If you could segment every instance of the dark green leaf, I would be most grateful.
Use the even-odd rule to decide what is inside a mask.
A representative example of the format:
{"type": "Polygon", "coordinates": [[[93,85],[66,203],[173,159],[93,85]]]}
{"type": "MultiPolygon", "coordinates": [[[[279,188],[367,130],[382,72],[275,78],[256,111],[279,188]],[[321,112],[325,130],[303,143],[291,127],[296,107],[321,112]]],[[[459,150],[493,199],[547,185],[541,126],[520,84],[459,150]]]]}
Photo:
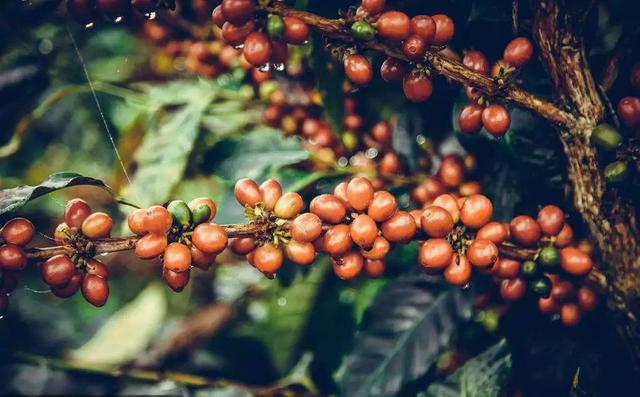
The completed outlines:
{"type": "Polygon", "coordinates": [[[381,291],[366,314],[363,329],[355,336],[356,344],[354,350],[346,359],[338,375],[338,381],[342,396],[391,396],[399,392],[403,385],[416,379],[428,371],[431,366],[447,346],[457,329],[458,324],[471,316],[470,297],[461,290],[448,287],[441,282],[425,275],[402,275],[381,291]]]}
{"type": "Polygon", "coordinates": [[[19,209],[31,200],[47,194],[67,187],[81,185],[91,185],[100,187],[111,190],[103,181],[75,173],[67,173],[63,172],[50,175],[45,181],[38,185],[32,186],[26,185],[0,191],[0,214],[19,209]]]}

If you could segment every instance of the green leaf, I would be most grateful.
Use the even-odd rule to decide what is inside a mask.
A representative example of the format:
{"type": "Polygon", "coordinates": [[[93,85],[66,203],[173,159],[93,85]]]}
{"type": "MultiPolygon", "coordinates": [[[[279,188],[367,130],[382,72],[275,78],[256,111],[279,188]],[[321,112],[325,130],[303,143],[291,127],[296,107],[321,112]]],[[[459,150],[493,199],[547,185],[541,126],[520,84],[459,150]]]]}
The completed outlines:
{"type": "Polygon", "coordinates": [[[26,185],[0,191],[0,214],[19,209],[31,200],[47,194],[67,187],[81,185],[91,185],[101,187],[110,191],[110,189],[103,181],[75,173],[62,172],[50,175],[47,179],[40,184],[34,186],[26,185]]]}
{"type": "Polygon", "coordinates": [[[354,350],[345,360],[337,375],[337,379],[342,396],[387,396],[396,395],[406,383],[413,381],[425,374],[447,346],[457,329],[458,324],[471,317],[470,296],[459,289],[450,288],[443,283],[425,275],[412,274],[399,277],[380,292],[365,316],[363,329],[355,336],[356,344],[354,350]]]}
{"type": "Polygon", "coordinates": [[[451,375],[442,383],[435,383],[430,385],[425,393],[421,393],[419,397],[445,397],[449,396],[472,397],[497,397],[509,378],[512,366],[511,353],[507,343],[504,339],[468,361],[464,365],[451,375]]]}

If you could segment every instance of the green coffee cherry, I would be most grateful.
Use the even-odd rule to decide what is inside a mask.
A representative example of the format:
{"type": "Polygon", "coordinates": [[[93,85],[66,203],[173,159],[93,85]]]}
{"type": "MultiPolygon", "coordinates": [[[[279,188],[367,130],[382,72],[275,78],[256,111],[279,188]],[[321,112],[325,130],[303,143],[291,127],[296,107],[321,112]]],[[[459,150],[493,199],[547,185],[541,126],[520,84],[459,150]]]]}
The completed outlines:
{"type": "Polygon", "coordinates": [[[626,163],[622,161],[616,161],[609,164],[605,167],[604,174],[606,182],[611,183],[615,183],[623,181],[625,179],[627,172],[627,168],[628,168],[626,163]]]}
{"type": "Polygon", "coordinates": [[[554,247],[544,247],[540,252],[538,259],[541,265],[545,268],[554,268],[560,264],[560,254],[559,250],[554,247]]]}
{"type": "Polygon", "coordinates": [[[174,200],[167,205],[167,210],[172,214],[174,226],[188,227],[191,223],[192,219],[192,215],[190,209],[184,201],[180,200],[174,200]]]}
{"type": "Polygon", "coordinates": [[[349,150],[354,149],[357,144],[357,138],[355,134],[352,132],[348,131],[343,133],[342,138],[343,143],[346,149],[349,150]]]}
{"type": "Polygon", "coordinates": [[[352,34],[356,39],[365,41],[372,40],[375,36],[375,28],[370,24],[364,21],[357,21],[352,24],[351,29],[352,34]]]}
{"type": "Polygon", "coordinates": [[[521,273],[525,278],[530,279],[537,277],[539,274],[538,270],[538,265],[535,261],[529,260],[528,260],[522,263],[521,273]]]}
{"type": "Polygon", "coordinates": [[[277,15],[269,15],[267,20],[266,29],[269,36],[277,38],[281,37],[284,30],[284,20],[281,16],[277,15]]]}
{"type": "Polygon", "coordinates": [[[623,139],[622,135],[618,132],[615,128],[608,124],[599,124],[592,132],[592,138],[595,144],[599,147],[606,150],[614,150],[622,143],[623,139]]]}
{"type": "Polygon", "coordinates": [[[197,225],[204,222],[208,220],[211,214],[211,209],[206,205],[202,205],[197,207],[192,210],[192,220],[194,225],[197,225]]]}
{"type": "Polygon", "coordinates": [[[273,80],[268,80],[259,85],[259,95],[262,100],[268,100],[272,93],[276,91],[279,87],[279,83],[277,81],[273,80]]]}
{"type": "Polygon", "coordinates": [[[530,284],[532,291],[538,295],[545,298],[549,296],[551,290],[552,284],[549,278],[544,276],[537,279],[533,280],[530,284]]]}

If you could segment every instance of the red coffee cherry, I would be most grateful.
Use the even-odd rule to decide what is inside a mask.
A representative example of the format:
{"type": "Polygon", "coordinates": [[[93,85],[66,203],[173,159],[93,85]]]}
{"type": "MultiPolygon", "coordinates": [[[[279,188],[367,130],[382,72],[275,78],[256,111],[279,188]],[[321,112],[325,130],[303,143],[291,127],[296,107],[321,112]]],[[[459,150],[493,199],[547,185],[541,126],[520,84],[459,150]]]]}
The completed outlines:
{"type": "Polygon", "coordinates": [[[530,61],[533,54],[533,46],[532,42],[528,39],[524,37],[517,37],[510,42],[506,47],[503,54],[503,59],[508,63],[513,66],[518,68],[523,66],[530,61]]]}
{"type": "Polygon", "coordinates": [[[409,17],[404,13],[397,11],[387,11],[380,15],[376,23],[376,28],[379,35],[387,39],[400,41],[405,39],[410,35],[411,26],[409,17]]]}
{"type": "Polygon", "coordinates": [[[271,243],[267,243],[255,249],[254,253],[253,263],[256,268],[263,273],[272,274],[276,272],[282,265],[284,258],[282,250],[271,243]]]}
{"type": "Polygon", "coordinates": [[[567,247],[560,250],[561,264],[563,270],[572,275],[579,276],[587,275],[593,269],[593,262],[589,256],[577,248],[573,247],[567,247]]]}
{"type": "Polygon", "coordinates": [[[584,311],[593,311],[597,308],[598,302],[598,298],[595,292],[589,288],[583,286],[578,289],[577,295],[577,299],[579,307],[584,311]]]}
{"type": "Polygon", "coordinates": [[[349,280],[353,279],[358,276],[361,272],[364,266],[364,259],[358,252],[354,251],[350,251],[340,258],[332,260],[334,273],[342,280],[349,280]]]}
{"type": "Polygon", "coordinates": [[[478,101],[482,94],[477,88],[468,85],[464,87],[464,91],[466,96],[469,100],[469,101],[476,102],[478,101]]]}
{"type": "Polygon", "coordinates": [[[206,253],[200,250],[193,245],[190,248],[192,264],[197,267],[205,271],[209,269],[216,259],[216,255],[214,254],[206,253]]]}
{"type": "Polygon", "coordinates": [[[537,222],[543,234],[550,236],[557,235],[562,229],[564,225],[565,220],[565,216],[563,211],[558,207],[553,205],[549,205],[542,208],[538,213],[537,222]]]}
{"type": "Polygon", "coordinates": [[[383,259],[390,250],[390,244],[385,238],[381,236],[377,236],[369,249],[361,248],[360,252],[365,258],[374,260],[379,259],[383,259]]]}
{"type": "Polygon", "coordinates": [[[202,197],[191,200],[188,204],[189,209],[193,211],[197,208],[205,205],[209,207],[210,213],[209,217],[206,221],[212,221],[215,216],[217,212],[217,208],[214,201],[207,197],[202,197]]]}
{"type": "Polygon", "coordinates": [[[113,221],[109,215],[105,213],[101,212],[97,212],[88,216],[82,224],[82,233],[87,237],[91,239],[95,239],[99,238],[108,237],[110,233],[113,226],[113,221]]]}
{"type": "Polygon", "coordinates": [[[162,254],[166,248],[168,243],[167,238],[164,234],[160,235],[154,234],[147,234],[137,241],[135,250],[136,256],[142,259],[151,259],[156,257],[162,254]]]}
{"type": "Polygon", "coordinates": [[[95,259],[90,259],[86,269],[86,273],[98,276],[104,278],[105,280],[108,279],[108,270],[105,264],[95,259]]]}
{"type": "Polygon", "coordinates": [[[438,238],[428,240],[420,246],[419,255],[419,263],[424,267],[430,269],[442,269],[450,264],[453,254],[453,250],[450,243],[447,240],[438,238]]]}
{"type": "Polygon", "coordinates": [[[271,52],[270,63],[277,65],[283,64],[287,62],[288,56],[288,46],[285,41],[279,40],[272,38],[271,41],[271,52]]]}
{"type": "Polygon", "coordinates": [[[308,40],[309,32],[309,28],[303,21],[298,18],[289,16],[284,16],[284,31],[283,36],[286,42],[297,45],[304,44],[308,40]]]}
{"type": "Polygon", "coordinates": [[[497,277],[503,279],[512,279],[518,276],[520,272],[521,267],[521,263],[513,259],[508,258],[504,257],[500,257],[495,262],[492,268],[492,274],[497,277]]]}
{"type": "Polygon", "coordinates": [[[426,44],[430,44],[433,42],[436,32],[436,25],[434,21],[430,16],[424,15],[417,15],[410,19],[410,30],[412,35],[416,35],[420,37],[426,44]]]}
{"type": "Polygon", "coordinates": [[[479,194],[470,196],[465,200],[460,212],[460,219],[466,226],[477,229],[488,223],[493,213],[493,207],[491,201],[486,196],[479,194]]]}
{"type": "Polygon", "coordinates": [[[376,14],[380,12],[384,9],[386,0],[362,0],[361,6],[363,10],[367,11],[370,14],[376,14]]]}
{"type": "Polygon", "coordinates": [[[494,103],[485,108],[482,113],[482,122],[485,129],[494,137],[498,138],[504,135],[510,129],[510,118],[509,111],[502,105],[494,103]]]}
{"type": "Polygon", "coordinates": [[[420,36],[416,34],[413,34],[404,41],[402,46],[403,52],[406,56],[412,60],[420,60],[424,57],[426,49],[426,44],[424,39],[420,36]]]}
{"type": "Polygon", "coordinates": [[[163,278],[168,286],[175,292],[181,292],[185,288],[189,281],[190,277],[190,270],[182,272],[173,272],[167,268],[163,268],[163,278]]]}
{"type": "Polygon", "coordinates": [[[629,97],[622,98],[618,104],[617,109],[618,114],[625,125],[630,128],[634,129],[640,127],[640,98],[632,96],[627,96],[629,97]]]}
{"type": "Polygon", "coordinates": [[[245,255],[252,251],[256,246],[256,242],[254,238],[250,237],[243,238],[234,238],[229,241],[229,246],[232,252],[238,255],[245,255]]]}
{"type": "Polygon", "coordinates": [[[82,284],[83,278],[82,274],[77,271],[76,270],[67,283],[67,284],[61,287],[51,287],[51,291],[53,295],[59,298],[65,299],[70,297],[74,295],[78,290],[82,284]]]}
{"type": "Polygon", "coordinates": [[[243,206],[255,207],[259,203],[263,201],[263,198],[258,186],[255,181],[247,178],[244,178],[237,181],[234,188],[234,194],[238,202],[243,206]]]}
{"type": "Polygon", "coordinates": [[[365,210],[369,205],[373,199],[374,193],[374,189],[371,183],[367,178],[361,177],[355,177],[348,183],[346,193],[350,206],[359,211],[365,210]]]}
{"type": "Polygon", "coordinates": [[[362,248],[367,248],[371,247],[378,234],[378,229],[375,221],[369,216],[364,214],[360,214],[354,219],[350,225],[350,234],[352,241],[362,248]]]}
{"type": "Polygon", "coordinates": [[[417,227],[414,219],[407,211],[398,211],[381,225],[381,230],[384,237],[389,241],[402,243],[410,241],[416,233],[417,227]]]}
{"type": "Polygon", "coordinates": [[[169,211],[165,208],[161,206],[156,205],[151,207],[146,210],[145,216],[143,220],[144,229],[150,233],[155,234],[166,234],[169,230],[173,222],[173,218],[169,211]]]}
{"type": "Polygon", "coordinates": [[[512,237],[518,242],[526,246],[534,245],[540,239],[541,233],[540,227],[532,217],[525,215],[521,215],[514,218],[510,223],[510,232],[512,237]]]}
{"type": "Polygon", "coordinates": [[[297,215],[300,211],[302,209],[303,203],[302,197],[296,192],[288,192],[281,196],[277,201],[274,208],[274,213],[277,217],[285,219],[291,219],[297,215]]]}
{"type": "Polygon", "coordinates": [[[560,312],[560,317],[563,324],[570,327],[577,326],[581,320],[582,312],[579,306],[574,303],[566,303],[561,306],[560,312]]]}
{"type": "Polygon", "coordinates": [[[487,267],[495,263],[499,255],[499,251],[496,245],[492,242],[488,240],[478,239],[473,242],[468,248],[466,254],[470,262],[474,265],[480,267],[487,267]]]}
{"type": "Polygon", "coordinates": [[[488,240],[496,244],[500,244],[504,242],[508,237],[508,227],[503,224],[499,222],[489,222],[478,230],[476,237],[477,240],[484,239],[488,240]]]}
{"type": "Polygon", "coordinates": [[[217,254],[221,253],[226,248],[228,241],[228,237],[225,229],[218,225],[208,223],[204,223],[197,226],[194,230],[192,236],[192,242],[197,248],[206,253],[217,254]]]}
{"type": "Polygon", "coordinates": [[[559,312],[560,308],[560,307],[556,301],[550,296],[546,298],[542,297],[541,296],[538,300],[538,307],[540,311],[544,314],[555,314],[559,312]]]}
{"type": "Polygon", "coordinates": [[[465,286],[469,283],[472,273],[472,267],[470,263],[465,255],[458,254],[454,254],[451,259],[450,262],[446,267],[443,274],[448,283],[457,286],[465,286]]]}
{"type": "Polygon", "coordinates": [[[144,226],[144,219],[146,215],[146,209],[135,209],[128,217],[128,226],[130,231],[137,235],[143,235],[148,232],[144,226]]]}
{"type": "Polygon", "coordinates": [[[368,60],[363,55],[356,54],[346,56],[343,63],[345,72],[350,81],[358,85],[367,85],[371,81],[373,74],[372,67],[368,60]]]}
{"type": "Polygon", "coordinates": [[[367,209],[367,213],[374,221],[379,222],[383,222],[387,220],[396,212],[397,208],[397,203],[395,197],[390,193],[386,191],[379,191],[374,193],[373,198],[367,209]]]}
{"type": "Polygon", "coordinates": [[[457,201],[455,197],[449,194],[442,194],[433,199],[432,205],[437,206],[443,208],[448,211],[452,218],[455,224],[460,220],[460,210],[457,201]]]}
{"type": "Polygon", "coordinates": [[[89,205],[83,200],[79,198],[71,200],[67,202],[64,213],[64,221],[68,226],[73,227],[80,228],[85,219],[92,213],[91,209],[89,205]]]}
{"type": "Polygon", "coordinates": [[[412,102],[423,102],[430,98],[432,91],[432,84],[430,79],[423,74],[413,71],[404,76],[403,82],[403,91],[405,96],[412,102]]]}
{"type": "Polygon", "coordinates": [[[174,272],[183,272],[189,269],[191,265],[191,254],[190,250],[187,246],[180,243],[175,243],[175,242],[168,245],[164,252],[163,259],[163,266],[168,269],[174,272]]]}
{"type": "Polygon", "coordinates": [[[352,248],[353,244],[350,234],[350,226],[343,224],[339,224],[334,226],[333,226],[325,233],[323,243],[325,251],[330,255],[335,257],[343,254],[352,248]]]}
{"type": "Polygon", "coordinates": [[[368,276],[372,278],[378,278],[384,276],[385,266],[385,262],[382,260],[365,259],[365,271],[368,276]]]}
{"type": "MultiPolygon", "coordinates": [[[[256,29],[255,24],[253,20],[250,20],[242,24],[236,26],[230,22],[225,22],[222,28],[222,37],[224,41],[228,44],[232,46],[238,46],[242,44],[249,34],[250,34],[256,29]]],[[[236,60],[238,52],[235,49],[231,48],[233,50],[233,55],[232,60],[236,60]]],[[[230,56],[232,55],[231,51],[227,54],[230,56]]]]}
{"type": "Polygon", "coordinates": [[[441,207],[435,206],[430,206],[423,211],[421,215],[420,221],[422,229],[428,236],[438,238],[446,236],[452,229],[454,224],[453,219],[448,211],[441,207]]]}
{"type": "Polygon", "coordinates": [[[9,220],[6,224],[5,224],[0,232],[0,236],[6,243],[23,246],[29,243],[35,234],[35,227],[28,219],[20,217],[9,220]]]}
{"type": "Polygon", "coordinates": [[[470,103],[463,108],[458,118],[458,124],[461,131],[465,133],[476,133],[483,127],[482,116],[484,108],[476,103],[470,103]]]}
{"type": "Polygon", "coordinates": [[[573,239],[573,230],[570,225],[565,223],[560,231],[556,237],[555,246],[559,248],[563,248],[567,246],[572,243],[573,239]]]}
{"type": "Polygon", "coordinates": [[[255,0],[223,0],[221,4],[221,10],[223,15],[226,20],[236,25],[239,25],[243,23],[252,18],[255,11],[255,0]]]}
{"type": "Polygon", "coordinates": [[[482,52],[473,50],[465,53],[463,60],[463,64],[472,70],[479,73],[483,74],[488,75],[490,70],[490,66],[488,61],[486,57],[482,52]]]}
{"type": "Polygon", "coordinates": [[[285,253],[288,259],[295,263],[299,265],[308,265],[312,263],[315,259],[316,255],[316,251],[313,243],[309,242],[303,242],[292,239],[285,247],[285,253]]]}
{"type": "Polygon", "coordinates": [[[452,188],[459,186],[464,180],[464,170],[463,165],[461,159],[457,156],[452,155],[448,155],[443,158],[440,167],[438,171],[438,176],[441,182],[446,186],[452,188]]]}
{"type": "Polygon", "coordinates": [[[512,302],[516,301],[520,299],[525,295],[526,291],[526,282],[521,278],[515,278],[513,279],[503,280],[500,284],[500,293],[502,297],[505,301],[512,302]]]}
{"type": "Polygon", "coordinates": [[[394,83],[402,81],[403,77],[407,73],[408,69],[407,65],[404,61],[389,57],[388,56],[381,66],[380,73],[383,80],[388,83],[394,83]]]}
{"type": "Polygon", "coordinates": [[[50,258],[44,262],[41,268],[41,274],[44,282],[53,287],[63,287],[68,283],[76,270],[73,262],[68,255],[60,254],[50,258]]]}
{"type": "Polygon", "coordinates": [[[102,307],[107,301],[109,293],[109,289],[107,281],[99,276],[88,274],[83,279],[81,289],[82,294],[87,302],[97,307],[102,307]]]}
{"type": "Polygon", "coordinates": [[[302,242],[310,242],[320,237],[322,230],[322,220],[316,214],[310,213],[305,213],[296,217],[291,224],[290,229],[291,237],[295,240],[302,242]]]}
{"type": "Polygon", "coordinates": [[[574,298],[577,292],[575,287],[571,281],[565,280],[554,281],[551,291],[551,296],[556,302],[561,303],[570,300],[574,298]]]}
{"type": "Polygon", "coordinates": [[[336,224],[342,222],[346,215],[346,209],[341,199],[333,195],[327,194],[323,194],[316,197],[310,202],[310,211],[324,221],[328,223],[336,224]]]}
{"type": "Polygon", "coordinates": [[[214,9],[212,13],[212,20],[217,27],[222,28],[224,24],[226,21],[226,19],[223,13],[221,5],[217,5],[214,9]]]}
{"type": "Polygon", "coordinates": [[[371,134],[375,141],[383,146],[387,146],[391,145],[392,139],[392,134],[391,127],[388,122],[384,121],[379,121],[372,127],[371,134]]]}
{"type": "Polygon", "coordinates": [[[260,66],[266,64],[269,60],[271,53],[271,44],[266,35],[260,32],[251,32],[246,38],[244,42],[243,53],[246,60],[254,66],[260,66]]]}
{"type": "Polygon", "coordinates": [[[22,249],[18,246],[13,244],[7,244],[0,246],[0,268],[11,270],[21,270],[25,268],[27,264],[27,259],[26,255],[22,249]]]}
{"type": "Polygon", "coordinates": [[[449,16],[442,14],[432,15],[432,18],[435,24],[435,34],[431,43],[436,46],[443,46],[448,44],[453,37],[455,32],[455,26],[453,20],[449,16]]]}

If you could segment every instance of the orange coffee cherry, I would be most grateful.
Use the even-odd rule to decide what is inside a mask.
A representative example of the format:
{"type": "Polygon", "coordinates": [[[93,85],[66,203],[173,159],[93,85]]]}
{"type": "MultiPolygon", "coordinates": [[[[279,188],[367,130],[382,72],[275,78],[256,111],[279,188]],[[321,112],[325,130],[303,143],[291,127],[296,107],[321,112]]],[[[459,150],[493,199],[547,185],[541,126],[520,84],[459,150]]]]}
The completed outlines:
{"type": "Polygon", "coordinates": [[[460,220],[467,226],[475,229],[480,228],[489,222],[493,213],[493,207],[491,201],[484,195],[477,194],[470,196],[465,200],[460,212],[460,220]]]}
{"type": "Polygon", "coordinates": [[[243,206],[255,207],[259,203],[263,201],[263,198],[258,186],[255,181],[247,178],[244,178],[237,181],[234,188],[234,194],[238,202],[243,206]]]}
{"type": "Polygon", "coordinates": [[[332,260],[333,264],[333,269],[336,275],[341,279],[345,280],[349,280],[353,279],[358,276],[361,272],[364,266],[364,259],[358,252],[354,251],[350,251],[340,258],[332,260]]]}
{"type": "Polygon", "coordinates": [[[291,237],[295,240],[303,242],[310,242],[320,237],[322,230],[322,220],[316,214],[310,213],[305,213],[297,216],[292,222],[290,228],[291,237]]]}
{"type": "Polygon", "coordinates": [[[487,267],[495,263],[499,255],[499,251],[496,245],[489,240],[484,239],[480,239],[474,241],[468,248],[466,254],[470,262],[474,265],[480,267],[487,267]]]}
{"type": "Polygon", "coordinates": [[[364,214],[360,214],[354,219],[350,225],[350,235],[352,240],[359,246],[366,249],[372,245],[378,234],[378,229],[375,221],[369,216],[364,214]]]}
{"type": "Polygon", "coordinates": [[[225,229],[218,225],[208,223],[204,223],[197,226],[194,230],[192,236],[192,242],[197,248],[206,253],[217,254],[221,253],[226,248],[228,241],[228,237],[225,229]]]}
{"type": "Polygon", "coordinates": [[[590,257],[579,249],[574,247],[567,247],[560,250],[561,264],[563,270],[572,275],[579,276],[587,275],[593,269],[593,263],[590,257]]]}
{"type": "Polygon", "coordinates": [[[512,237],[518,242],[526,246],[534,245],[540,239],[541,233],[540,227],[536,221],[532,217],[525,215],[521,215],[514,218],[513,219],[510,224],[510,232],[512,237]]]}
{"type": "Polygon", "coordinates": [[[411,240],[415,234],[417,229],[414,218],[406,211],[398,211],[381,225],[381,230],[384,237],[391,242],[407,242],[411,240]]]}
{"type": "Polygon", "coordinates": [[[335,195],[327,194],[322,194],[311,200],[310,207],[310,212],[317,215],[325,222],[333,224],[337,224],[343,221],[346,215],[346,208],[343,201],[335,195]]]}
{"type": "Polygon", "coordinates": [[[143,259],[151,259],[156,257],[162,254],[166,248],[168,244],[167,238],[164,234],[160,235],[154,234],[147,234],[137,241],[135,249],[136,256],[143,259]]]}
{"type": "Polygon", "coordinates": [[[443,208],[449,212],[452,218],[454,223],[457,223],[460,219],[460,210],[457,201],[455,197],[449,194],[443,194],[438,196],[433,200],[432,205],[437,206],[443,208]]]}
{"type": "Polygon", "coordinates": [[[397,203],[395,198],[390,192],[384,191],[378,191],[374,193],[373,198],[367,209],[367,213],[374,221],[379,222],[383,222],[387,220],[396,212],[397,208],[397,203]]]}
{"type": "Polygon", "coordinates": [[[346,193],[350,206],[359,211],[365,210],[373,200],[374,193],[374,189],[371,183],[367,178],[361,177],[355,177],[348,183],[346,193]]]}
{"type": "Polygon", "coordinates": [[[450,284],[458,286],[465,286],[469,283],[472,273],[472,267],[470,263],[465,255],[458,254],[454,254],[451,259],[450,263],[446,267],[443,273],[445,278],[450,284]]]}
{"type": "Polygon", "coordinates": [[[277,217],[285,219],[291,219],[300,213],[301,208],[302,210],[303,202],[302,198],[297,192],[288,192],[281,196],[277,201],[274,207],[274,213],[277,217]]]}
{"type": "Polygon", "coordinates": [[[384,275],[385,267],[385,262],[382,260],[378,260],[366,259],[364,265],[365,271],[368,276],[372,278],[378,278],[384,275]]]}
{"type": "Polygon", "coordinates": [[[335,257],[343,254],[350,250],[353,244],[350,234],[350,226],[343,224],[333,226],[325,233],[323,243],[325,251],[330,255],[335,257]]]}
{"type": "Polygon", "coordinates": [[[360,252],[365,258],[374,260],[379,259],[383,259],[390,250],[390,244],[385,238],[381,236],[377,236],[373,242],[373,243],[369,249],[362,248],[360,250],[360,252]]]}
{"type": "Polygon", "coordinates": [[[453,250],[450,243],[447,240],[439,238],[433,238],[435,239],[430,239],[421,245],[419,252],[419,261],[422,266],[426,268],[437,269],[442,269],[450,264],[453,254],[453,250]]]}
{"type": "Polygon", "coordinates": [[[285,245],[285,253],[288,259],[295,263],[299,265],[308,265],[312,263],[315,259],[316,255],[316,251],[313,243],[309,242],[303,242],[295,240],[290,240],[288,244],[285,245]]]}
{"type": "Polygon", "coordinates": [[[252,251],[256,246],[256,242],[254,238],[250,237],[246,237],[242,238],[234,238],[229,241],[229,246],[232,252],[238,255],[245,255],[252,251]]]}
{"type": "Polygon", "coordinates": [[[423,211],[420,218],[420,222],[422,229],[428,236],[438,238],[446,236],[450,232],[452,231],[454,224],[453,219],[448,211],[441,207],[435,206],[430,206],[423,211]]]}
{"type": "Polygon", "coordinates": [[[254,252],[253,263],[256,268],[263,273],[272,274],[278,271],[282,265],[284,258],[282,250],[271,243],[267,243],[256,248],[254,252]]]}
{"type": "Polygon", "coordinates": [[[156,205],[156,206],[149,207],[146,211],[143,221],[144,228],[147,232],[158,235],[167,233],[170,229],[173,222],[172,214],[165,208],[161,206],[156,205]]]}
{"type": "Polygon", "coordinates": [[[163,259],[163,266],[168,269],[174,272],[183,272],[189,269],[191,265],[191,251],[187,246],[180,243],[175,242],[168,245],[164,252],[163,259]]]}
{"type": "Polygon", "coordinates": [[[137,235],[143,235],[147,232],[144,226],[144,221],[146,210],[144,209],[135,209],[128,217],[128,226],[131,232],[137,235]]]}
{"type": "Polygon", "coordinates": [[[282,188],[279,182],[274,179],[268,179],[259,186],[259,189],[263,198],[263,203],[266,210],[272,211],[275,207],[277,200],[281,197],[283,193],[282,188]]]}
{"type": "Polygon", "coordinates": [[[80,228],[85,219],[92,213],[91,209],[87,202],[80,198],[76,198],[71,200],[67,202],[64,213],[64,222],[71,227],[80,228]]]}
{"type": "Polygon", "coordinates": [[[113,221],[109,215],[105,213],[101,212],[93,213],[86,218],[82,224],[82,233],[87,237],[91,239],[95,239],[99,238],[108,237],[110,233],[113,226],[113,221]]]}

